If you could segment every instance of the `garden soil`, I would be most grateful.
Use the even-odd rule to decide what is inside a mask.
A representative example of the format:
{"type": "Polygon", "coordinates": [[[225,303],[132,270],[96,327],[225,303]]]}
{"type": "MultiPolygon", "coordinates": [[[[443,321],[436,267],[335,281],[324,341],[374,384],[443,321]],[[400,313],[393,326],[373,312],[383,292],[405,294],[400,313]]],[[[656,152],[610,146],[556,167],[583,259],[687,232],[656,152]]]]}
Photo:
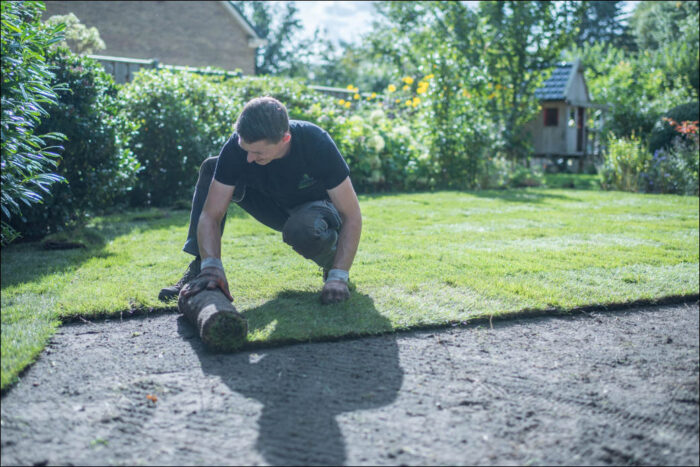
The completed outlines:
{"type": "Polygon", "coordinates": [[[226,355],[206,351],[192,326],[176,313],[62,326],[35,364],[2,396],[1,465],[459,465],[470,464],[493,465],[698,465],[699,393],[698,303],[693,303],[580,313],[575,315],[499,320],[439,330],[424,330],[365,338],[252,349],[226,355]]]}

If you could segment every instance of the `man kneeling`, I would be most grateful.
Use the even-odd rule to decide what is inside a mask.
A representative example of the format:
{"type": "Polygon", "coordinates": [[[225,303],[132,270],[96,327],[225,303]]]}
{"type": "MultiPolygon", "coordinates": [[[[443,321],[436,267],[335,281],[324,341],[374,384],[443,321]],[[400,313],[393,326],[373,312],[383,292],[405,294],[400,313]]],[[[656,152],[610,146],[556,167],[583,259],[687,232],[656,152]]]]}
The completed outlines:
{"type": "Polygon", "coordinates": [[[289,120],[285,106],[272,97],[255,98],[246,104],[235,125],[235,131],[217,157],[211,157],[202,164],[194,194],[188,235],[183,250],[195,256],[183,277],[176,285],[160,290],[159,299],[165,301],[176,298],[180,292],[187,297],[205,289],[219,288],[233,302],[221,260],[221,242],[228,205],[232,200],[261,223],[282,233],[283,241],[292,246],[295,251],[323,268],[324,285],[321,294],[323,304],[345,301],[350,295],[348,287],[349,272],[359,244],[362,221],[359,203],[350,179],[348,166],[328,133],[310,122],[289,120]]]}

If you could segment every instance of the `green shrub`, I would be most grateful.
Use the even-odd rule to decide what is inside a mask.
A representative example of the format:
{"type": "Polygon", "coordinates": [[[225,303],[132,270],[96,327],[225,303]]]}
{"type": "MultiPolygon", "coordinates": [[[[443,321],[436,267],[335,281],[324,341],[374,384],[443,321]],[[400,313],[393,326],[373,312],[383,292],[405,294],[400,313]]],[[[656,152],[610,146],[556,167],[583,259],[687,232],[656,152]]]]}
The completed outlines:
{"type": "Polygon", "coordinates": [[[70,224],[80,220],[85,214],[111,208],[117,203],[125,201],[125,195],[132,185],[138,165],[132,153],[124,147],[121,134],[128,123],[120,121],[116,102],[117,88],[111,76],[105,72],[99,63],[89,58],[75,55],[66,48],[61,48],[49,54],[48,60],[55,72],[54,82],[65,83],[69,89],[60,92],[57,104],[46,107],[49,115],[38,128],[42,131],[59,131],[67,136],[57,173],[66,179],[68,183],[55,186],[44,202],[25,213],[21,222],[16,221],[11,224],[27,238],[35,238],[60,230],[70,224]]]}
{"type": "Polygon", "coordinates": [[[358,192],[371,192],[393,190],[423,189],[435,184],[435,170],[431,167],[427,148],[418,138],[414,129],[402,114],[384,112],[379,104],[354,100],[349,103],[320,93],[294,79],[269,77],[248,77],[239,79],[228,80],[222,83],[229,98],[236,103],[236,117],[246,102],[255,97],[269,95],[283,102],[287,108],[291,119],[306,120],[318,125],[329,132],[349,165],[354,186],[358,192]]]}
{"type": "Polygon", "coordinates": [[[699,116],[698,101],[677,106],[670,110],[662,117],[658,119],[654,126],[650,136],[649,146],[649,150],[652,154],[659,149],[665,149],[670,147],[673,139],[677,136],[677,131],[663,118],[670,118],[677,122],[690,121],[699,121],[699,116]]]}
{"type": "Polygon", "coordinates": [[[657,193],[671,193],[689,195],[698,195],[698,179],[700,152],[698,140],[698,126],[697,121],[680,124],[674,121],[670,122],[675,134],[671,142],[670,146],[655,150],[647,169],[642,175],[646,191],[657,193]]]}
{"type": "Polygon", "coordinates": [[[520,162],[509,160],[503,156],[492,158],[487,158],[484,164],[484,168],[480,170],[480,188],[485,189],[497,189],[531,187],[537,187],[545,185],[545,175],[541,170],[527,167],[520,162]]]}
{"type": "Polygon", "coordinates": [[[543,173],[534,169],[522,166],[518,166],[511,174],[508,181],[508,187],[514,188],[529,187],[538,187],[544,185],[544,181],[545,181],[543,173]]]}
{"type": "Polygon", "coordinates": [[[379,107],[367,107],[348,116],[339,116],[333,135],[352,172],[353,185],[359,192],[372,192],[394,190],[411,190],[428,188],[435,185],[434,171],[430,164],[427,148],[416,138],[415,134],[405,121],[395,118],[388,118],[385,112],[379,107]]]}
{"type": "Polygon", "coordinates": [[[645,170],[651,158],[643,143],[634,133],[629,137],[616,138],[611,132],[608,139],[607,150],[604,155],[604,162],[599,174],[601,178],[601,184],[604,189],[609,190],[613,189],[636,192],[644,188],[640,182],[640,176],[645,170]]]}
{"type": "Polygon", "coordinates": [[[400,118],[390,118],[376,105],[347,107],[334,98],[317,92],[297,80],[273,77],[250,77],[238,78],[204,77],[193,74],[151,70],[139,72],[133,82],[123,87],[120,93],[124,118],[134,123],[134,130],[130,137],[130,146],[145,169],[140,173],[131,200],[134,205],[169,205],[191,197],[199,166],[205,158],[216,155],[232,133],[234,124],[245,103],[256,97],[271,96],[285,104],[291,119],[306,120],[318,125],[330,133],[350,167],[354,186],[360,192],[388,190],[425,188],[435,183],[434,170],[430,165],[427,151],[404,120],[400,118]]]}
{"type": "Polygon", "coordinates": [[[595,174],[579,174],[557,173],[543,175],[545,179],[545,184],[547,188],[570,188],[582,190],[601,190],[599,175],[595,174]]]}
{"type": "Polygon", "coordinates": [[[157,206],[170,204],[181,198],[191,197],[199,167],[204,159],[218,154],[225,140],[224,127],[231,128],[233,122],[223,117],[235,118],[230,111],[232,103],[225,99],[207,79],[191,73],[175,73],[165,70],[143,70],[136,74],[134,80],[121,88],[119,96],[121,103],[121,118],[133,125],[127,140],[130,148],[143,168],[138,174],[130,198],[130,203],[135,206],[153,205],[157,206]]]}
{"type": "Polygon", "coordinates": [[[2,245],[6,244],[17,238],[17,233],[7,222],[23,212],[20,203],[30,206],[40,203],[52,184],[64,180],[58,174],[51,173],[59,156],[52,147],[46,147],[46,141],[64,136],[57,133],[40,134],[37,129],[42,117],[46,117],[45,106],[56,102],[56,92],[60,87],[52,84],[52,74],[45,58],[46,52],[51,45],[61,40],[62,25],[46,27],[40,21],[41,11],[45,8],[41,2],[27,1],[3,1],[1,5],[2,20],[1,33],[2,111],[1,124],[1,141],[2,191],[1,199],[2,223],[2,245]]]}

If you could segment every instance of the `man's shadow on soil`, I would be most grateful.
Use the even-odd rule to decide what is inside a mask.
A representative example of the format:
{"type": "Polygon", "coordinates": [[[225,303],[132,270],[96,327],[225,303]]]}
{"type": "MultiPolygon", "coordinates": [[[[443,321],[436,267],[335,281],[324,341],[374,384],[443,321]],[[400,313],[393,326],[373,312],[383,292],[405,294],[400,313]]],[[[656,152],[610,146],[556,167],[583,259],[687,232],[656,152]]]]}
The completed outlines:
{"type": "MultiPolygon", "coordinates": [[[[179,316],[178,331],[192,346],[199,358],[205,374],[216,375],[234,391],[263,403],[256,448],[271,465],[343,465],[346,460],[345,442],[336,418],[341,413],[378,408],[390,404],[397,398],[403,378],[395,335],[388,334],[374,339],[344,340],[243,351],[231,355],[215,354],[208,351],[184,316],[179,316]]],[[[374,329],[391,330],[388,320],[378,313],[370,297],[355,292],[347,303],[325,306],[320,305],[318,292],[283,291],[274,299],[258,307],[243,311],[249,323],[249,333],[275,326],[271,336],[273,341],[275,334],[288,335],[287,331],[298,328],[300,323],[309,323],[325,329],[343,321],[368,325],[374,329]]]]}

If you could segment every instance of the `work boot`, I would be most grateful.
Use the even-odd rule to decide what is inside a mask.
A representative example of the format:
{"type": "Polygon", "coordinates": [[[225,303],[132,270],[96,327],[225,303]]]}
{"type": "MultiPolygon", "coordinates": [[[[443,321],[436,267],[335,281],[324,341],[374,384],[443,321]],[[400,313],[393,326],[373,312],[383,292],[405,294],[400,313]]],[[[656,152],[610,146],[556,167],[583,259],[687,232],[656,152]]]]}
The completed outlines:
{"type": "Polygon", "coordinates": [[[199,275],[201,268],[201,261],[199,257],[197,257],[189,264],[188,268],[180,280],[174,285],[161,289],[158,298],[161,301],[166,302],[178,298],[180,291],[185,285],[199,275]]]}

